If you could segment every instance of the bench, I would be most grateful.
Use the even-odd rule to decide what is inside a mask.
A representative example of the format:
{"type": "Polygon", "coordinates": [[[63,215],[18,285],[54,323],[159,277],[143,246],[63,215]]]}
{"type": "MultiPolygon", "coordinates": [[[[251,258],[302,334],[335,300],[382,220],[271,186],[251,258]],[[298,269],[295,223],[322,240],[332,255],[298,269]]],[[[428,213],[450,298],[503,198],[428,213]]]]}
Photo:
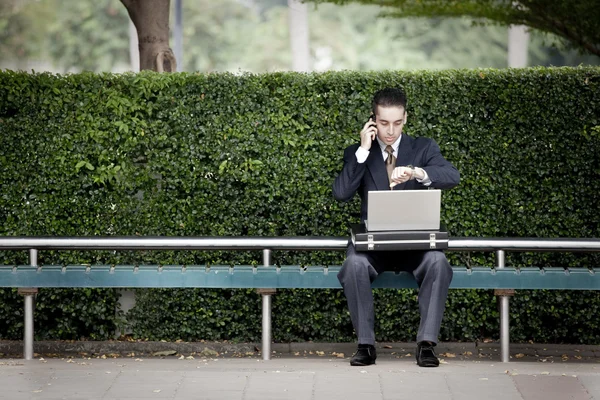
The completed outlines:
{"type": "MultiPolygon", "coordinates": [[[[271,296],[275,288],[341,288],[336,276],[341,266],[288,266],[276,267],[271,265],[271,250],[345,250],[348,238],[290,237],[225,237],[221,238],[201,237],[77,237],[0,237],[0,250],[29,250],[30,265],[0,265],[0,287],[16,287],[25,298],[24,359],[33,359],[33,297],[39,288],[187,288],[257,288],[262,295],[262,355],[265,360],[270,359],[271,331],[271,296]],[[37,258],[39,250],[261,250],[263,254],[263,266],[216,266],[108,265],[38,266],[37,258]]],[[[447,251],[483,251],[496,253],[496,266],[468,268],[453,265],[454,274],[451,289],[496,289],[500,300],[500,330],[501,358],[503,362],[509,362],[509,298],[513,289],[545,289],[600,290],[600,276],[595,269],[581,268],[517,268],[505,266],[505,251],[600,252],[600,239],[468,238],[449,238],[447,251]]],[[[416,282],[409,273],[384,272],[374,283],[374,288],[417,288],[416,282]]]]}

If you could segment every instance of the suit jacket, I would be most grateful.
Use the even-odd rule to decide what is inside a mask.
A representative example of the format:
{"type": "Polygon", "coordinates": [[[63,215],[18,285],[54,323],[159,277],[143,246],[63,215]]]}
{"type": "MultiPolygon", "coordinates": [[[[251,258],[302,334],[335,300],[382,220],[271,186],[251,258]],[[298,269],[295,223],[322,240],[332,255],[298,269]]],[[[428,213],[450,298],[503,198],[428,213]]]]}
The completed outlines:
{"type": "MultiPolygon", "coordinates": [[[[336,199],[342,201],[350,201],[357,192],[361,198],[361,223],[367,219],[368,191],[375,190],[390,190],[388,177],[379,143],[375,140],[372,145],[371,151],[365,163],[358,163],[355,153],[361,143],[349,146],[344,152],[344,167],[333,183],[333,194],[336,199]]],[[[443,157],[437,144],[433,139],[420,137],[414,138],[403,133],[397,153],[396,167],[411,165],[425,169],[431,181],[431,185],[425,186],[415,180],[411,180],[396,186],[392,190],[413,190],[433,188],[440,189],[448,189],[457,185],[460,179],[460,175],[457,169],[443,157]]]]}

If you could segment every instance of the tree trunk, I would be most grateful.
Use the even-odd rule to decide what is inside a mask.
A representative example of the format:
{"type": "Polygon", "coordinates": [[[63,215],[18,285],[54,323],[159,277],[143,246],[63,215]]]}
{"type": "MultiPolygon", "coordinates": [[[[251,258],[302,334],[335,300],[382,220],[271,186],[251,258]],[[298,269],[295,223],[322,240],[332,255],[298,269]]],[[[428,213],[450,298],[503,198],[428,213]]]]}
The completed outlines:
{"type": "Polygon", "coordinates": [[[153,70],[159,72],[176,72],[176,60],[173,52],[169,45],[169,22],[170,0],[121,0],[137,30],[140,56],[140,70],[153,70]]]}

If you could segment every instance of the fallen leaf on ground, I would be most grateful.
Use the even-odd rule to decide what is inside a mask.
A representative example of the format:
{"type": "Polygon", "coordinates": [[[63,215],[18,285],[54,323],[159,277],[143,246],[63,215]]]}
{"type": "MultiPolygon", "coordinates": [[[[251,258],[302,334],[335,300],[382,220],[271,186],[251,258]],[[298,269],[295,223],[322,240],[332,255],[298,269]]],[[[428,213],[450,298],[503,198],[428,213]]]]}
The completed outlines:
{"type": "Polygon", "coordinates": [[[443,353],[439,355],[450,358],[455,358],[456,356],[456,354],[452,353],[447,353],[449,352],[445,353],[443,353]]]}
{"type": "Polygon", "coordinates": [[[519,353],[515,355],[515,358],[523,358],[525,355],[523,353],[519,353]]]}
{"type": "Polygon", "coordinates": [[[164,351],[160,351],[152,353],[153,356],[166,356],[175,355],[176,353],[176,351],[174,350],[166,350],[164,351]]]}
{"type": "Polygon", "coordinates": [[[543,371],[542,373],[541,371],[541,375],[548,375],[551,373],[547,371],[543,371]]]}
{"type": "Polygon", "coordinates": [[[159,393],[162,391],[160,389],[156,389],[152,391],[155,393],[159,393]]]}
{"type": "Polygon", "coordinates": [[[384,345],[383,348],[391,349],[394,348],[390,345],[384,345]]]}
{"type": "Polygon", "coordinates": [[[197,354],[201,357],[218,357],[219,355],[220,354],[216,351],[205,347],[202,351],[197,354]]]}

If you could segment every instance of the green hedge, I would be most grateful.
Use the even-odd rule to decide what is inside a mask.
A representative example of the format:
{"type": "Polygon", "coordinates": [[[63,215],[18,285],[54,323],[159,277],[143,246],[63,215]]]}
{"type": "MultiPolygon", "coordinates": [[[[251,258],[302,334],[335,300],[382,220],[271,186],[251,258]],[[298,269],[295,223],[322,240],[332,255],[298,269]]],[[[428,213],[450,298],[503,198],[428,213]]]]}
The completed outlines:
{"type": "MultiPolygon", "coordinates": [[[[600,188],[600,68],[539,68],[531,69],[356,73],[352,72],[245,74],[79,74],[63,76],[2,71],[0,80],[0,236],[32,235],[81,236],[106,235],[208,236],[347,235],[348,224],[359,219],[359,201],[340,204],[332,200],[331,182],[341,168],[342,149],[356,141],[358,131],[368,116],[372,93],[385,85],[403,85],[409,97],[407,134],[435,138],[445,155],[461,172],[461,185],[444,193],[442,217],[453,237],[598,237],[600,232],[596,195],[600,188]]],[[[256,340],[259,336],[259,298],[253,291],[209,290],[139,290],[137,305],[130,315],[134,336],[161,339],[211,339],[256,340]]],[[[600,325],[580,308],[594,310],[600,303],[598,292],[526,292],[514,297],[512,337],[521,340],[600,343],[600,325]]],[[[352,340],[353,335],[341,290],[283,291],[274,296],[274,335],[277,340],[352,340]]],[[[40,338],[108,337],[120,318],[105,312],[118,298],[113,290],[41,290],[35,316],[76,315],[71,322],[36,326],[40,338]],[[105,314],[104,322],[80,323],[80,319],[93,322],[97,313],[105,314]],[[46,294],[65,299],[54,307],[46,294]]],[[[39,256],[40,263],[260,264],[260,252],[43,252],[39,256]]],[[[470,340],[497,336],[497,305],[490,291],[452,291],[442,334],[444,340],[470,340]]],[[[379,340],[413,340],[417,319],[414,291],[379,290],[377,294],[379,340]]],[[[508,253],[507,265],[566,266],[597,267],[598,254],[508,253]]],[[[21,303],[12,290],[2,290],[0,337],[18,339],[21,303]]],[[[343,261],[343,252],[274,252],[277,264],[338,265],[343,261]]],[[[453,265],[492,265],[492,254],[447,253],[453,265]]],[[[25,252],[0,252],[1,264],[26,264],[25,252]]]]}

